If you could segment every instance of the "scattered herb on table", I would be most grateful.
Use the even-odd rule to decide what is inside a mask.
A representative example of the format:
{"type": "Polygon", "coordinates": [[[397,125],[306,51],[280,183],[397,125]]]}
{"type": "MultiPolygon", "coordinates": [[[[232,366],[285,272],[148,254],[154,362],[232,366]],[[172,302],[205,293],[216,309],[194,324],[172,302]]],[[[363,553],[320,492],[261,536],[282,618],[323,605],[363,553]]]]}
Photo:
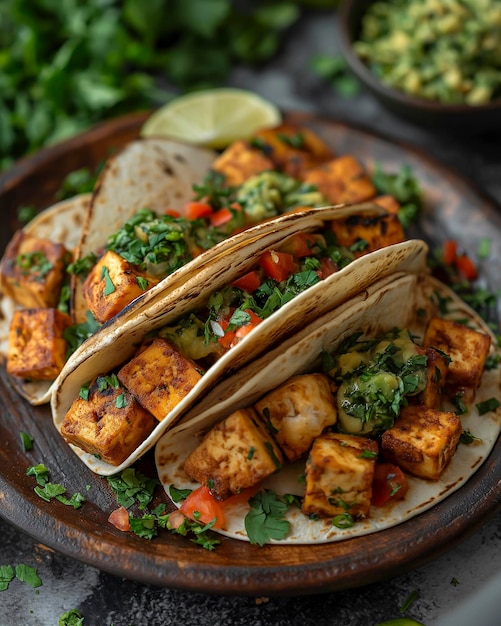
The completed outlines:
{"type": "Polygon", "coordinates": [[[22,582],[24,582],[34,588],[41,587],[42,582],[37,573],[36,568],[23,564],[19,564],[15,566],[9,565],[4,565],[0,566],[0,592],[8,589],[10,583],[16,578],[22,582]]]}
{"type": "Polygon", "coordinates": [[[58,622],[58,626],[83,626],[84,622],[84,618],[80,612],[76,609],[71,609],[60,616],[58,622]]]}
{"type": "Polygon", "coordinates": [[[37,486],[34,489],[35,493],[41,498],[47,502],[55,499],[67,506],[72,506],[76,509],[81,507],[82,503],[85,502],[85,497],[77,491],[69,497],[66,496],[67,490],[63,485],[49,482],[50,475],[46,466],[41,464],[27,468],[26,475],[36,477],[37,486]]]}

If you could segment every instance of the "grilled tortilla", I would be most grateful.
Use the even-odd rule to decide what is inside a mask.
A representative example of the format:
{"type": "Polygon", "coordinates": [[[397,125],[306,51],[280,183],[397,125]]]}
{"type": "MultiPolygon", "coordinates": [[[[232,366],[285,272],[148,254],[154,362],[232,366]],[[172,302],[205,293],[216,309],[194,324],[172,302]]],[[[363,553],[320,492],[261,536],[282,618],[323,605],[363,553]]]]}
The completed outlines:
{"type": "MultiPolygon", "coordinates": [[[[144,338],[150,333],[176,321],[179,317],[204,305],[211,294],[248,272],[266,250],[272,249],[297,232],[314,232],[333,220],[379,209],[371,204],[315,209],[284,215],[267,223],[266,233],[258,226],[246,232],[252,235],[243,239],[242,248],[232,250],[230,265],[226,254],[219,255],[195,277],[161,297],[155,297],[132,318],[113,328],[113,332],[100,333],[86,342],[70,359],[56,382],[51,404],[55,424],[60,432],[66,416],[83,385],[120,367],[133,357],[144,338]],[[255,228],[261,233],[259,237],[252,237],[255,228]]],[[[160,436],[191,406],[225,376],[243,366],[278,342],[322,314],[357,294],[379,278],[400,271],[425,271],[427,247],[423,241],[413,240],[382,248],[353,261],[347,266],[303,292],[267,318],[207,370],[186,396],[168,413],[136,449],[118,464],[106,462],[76,446],[71,447],[94,472],[105,475],[113,474],[128,466],[153,446],[160,436]]]]}
{"type": "MultiPolygon", "coordinates": [[[[86,214],[89,209],[91,198],[91,194],[81,194],[70,199],[62,201],[42,211],[23,227],[22,232],[27,235],[39,238],[44,238],[63,245],[69,251],[73,252],[77,247],[81,237],[86,214]]],[[[14,311],[22,308],[15,301],[11,294],[3,286],[0,292],[1,304],[0,335],[0,354],[3,359],[7,359],[9,330],[14,311]]],[[[19,393],[33,404],[39,404],[47,402],[49,398],[51,383],[46,381],[31,382],[12,377],[12,381],[19,393]]],[[[2,262],[5,263],[5,256],[2,262]]]]}
{"type": "MultiPolygon", "coordinates": [[[[446,286],[427,274],[401,272],[381,278],[333,311],[325,313],[268,353],[263,355],[220,384],[184,415],[181,421],[158,441],[155,451],[158,474],[168,495],[172,485],[177,489],[196,489],[201,484],[188,475],[185,462],[216,424],[242,410],[257,409],[262,398],[296,376],[323,371],[321,357],[324,352],[334,356],[345,340],[355,333],[362,333],[362,338],[372,338],[396,328],[408,329],[418,344],[422,342],[428,322],[434,316],[459,322],[478,331],[486,340],[495,368],[486,368],[467,412],[459,418],[455,415],[448,416],[453,422],[460,419],[460,429],[471,433],[475,439],[469,446],[460,442],[454,455],[438,478],[424,479],[407,473],[408,490],[404,498],[383,506],[371,506],[369,513],[348,527],[341,528],[334,526],[332,516],[312,519],[295,506],[289,506],[285,515],[290,527],[286,537],[271,539],[270,543],[297,544],[332,542],[379,531],[396,525],[430,508],[461,487],[486,459],[498,438],[501,426],[501,408],[496,405],[501,393],[499,354],[496,339],[486,324],[446,286]],[[480,415],[478,405],[493,399],[493,408],[480,415]]],[[[305,496],[305,482],[297,479],[305,473],[305,457],[295,462],[284,462],[280,470],[273,473],[258,486],[260,490],[272,489],[278,495],[293,494],[300,498],[305,496]]],[[[224,507],[224,527],[217,530],[222,534],[239,540],[249,540],[244,522],[250,505],[241,500],[224,507]]],[[[458,428],[456,424],[455,437],[451,445],[457,445],[458,428]]],[[[443,410],[453,412],[454,408],[446,406],[443,410]]],[[[217,489],[216,478],[211,484],[217,489]]],[[[226,450],[226,460],[232,451],[226,450]]]]}

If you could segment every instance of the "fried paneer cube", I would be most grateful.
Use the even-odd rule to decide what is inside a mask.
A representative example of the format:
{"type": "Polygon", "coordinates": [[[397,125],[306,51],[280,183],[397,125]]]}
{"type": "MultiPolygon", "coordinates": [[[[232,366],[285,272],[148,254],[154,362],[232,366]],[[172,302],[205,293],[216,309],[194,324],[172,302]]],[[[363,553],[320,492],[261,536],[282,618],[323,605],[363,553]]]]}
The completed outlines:
{"type": "Polygon", "coordinates": [[[369,516],[375,463],[378,451],[378,445],[376,441],[363,437],[334,433],[328,433],[315,439],[306,464],[306,486],[302,509],[306,515],[315,514],[321,517],[332,517],[347,513],[355,519],[360,519],[369,516]]]}
{"type": "Polygon", "coordinates": [[[157,337],[119,370],[118,377],[121,383],[131,392],[141,405],[149,411],[161,422],[188,394],[199,381],[202,376],[201,370],[196,363],[184,355],[176,346],[165,339],[157,337]]]}
{"type": "Polygon", "coordinates": [[[290,124],[283,124],[274,128],[262,129],[255,134],[254,143],[259,146],[265,156],[273,162],[273,169],[277,169],[296,179],[302,179],[307,171],[333,158],[334,154],[328,145],[310,129],[290,124]]]}
{"type": "Polygon", "coordinates": [[[355,215],[343,220],[333,220],[331,223],[331,228],[339,245],[353,250],[355,256],[358,257],[363,255],[393,244],[403,242],[406,238],[403,228],[396,214],[384,215],[371,217],[360,215],[355,215]]]}
{"type": "Polygon", "coordinates": [[[314,439],[322,433],[326,428],[335,424],[337,420],[337,411],[336,402],[331,390],[329,378],[323,374],[315,373],[295,376],[279,387],[269,393],[254,404],[256,410],[265,422],[270,424],[278,443],[289,461],[297,460],[309,450],[314,439]]]}
{"type": "Polygon", "coordinates": [[[238,493],[243,489],[256,485],[280,468],[283,458],[281,451],[257,414],[251,407],[236,411],[212,428],[205,436],[203,440],[184,462],[184,470],[195,481],[208,486],[216,499],[223,500],[238,493]]]}
{"type": "Polygon", "coordinates": [[[356,158],[350,155],[345,155],[332,160],[306,172],[302,177],[305,182],[313,185],[333,204],[362,202],[372,198],[378,193],[369,175],[356,158]]]}
{"type": "Polygon", "coordinates": [[[230,186],[239,186],[251,177],[265,171],[274,169],[274,163],[260,150],[252,146],[250,142],[243,140],[237,140],[230,145],[212,164],[212,169],[225,175],[225,183],[230,186]]]}
{"type": "Polygon", "coordinates": [[[24,379],[37,380],[54,380],[60,372],[66,360],[67,343],[63,336],[64,331],[71,325],[71,318],[66,314],[54,308],[39,308],[35,309],[22,309],[14,312],[9,331],[9,341],[7,361],[7,371],[13,376],[24,379]]]}
{"type": "Polygon", "coordinates": [[[423,349],[427,358],[426,385],[424,389],[419,395],[420,401],[427,407],[434,409],[439,409],[443,406],[444,392],[444,387],[447,374],[449,361],[444,354],[430,347],[423,349]]]}
{"type": "Polygon", "coordinates": [[[44,238],[38,238],[19,230],[15,234],[7,247],[1,263],[0,272],[2,287],[5,293],[22,306],[28,308],[56,307],[58,302],[67,264],[71,258],[71,254],[62,244],[56,243],[44,238]]]}
{"type": "Polygon", "coordinates": [[[84,281],[82,289],[88,308],[98,322],[103,323],[109,320],[158,281],[127,261],[115,252],[110,250],[105,253],[92,269],[84,281]]]}
{"type": "Polygon", "coordinates": [[[115,375],[97,376],[90,386],[87,394],[81,393],[81,397],[74,400],[61,425],[61,433],[66,441],[112,465],[119,465],[147,438],[157,423],[153,416],[138,403],[131,393],[119,384],[115,375]]]}
{"type": "Polygon", "coordinates": [[[385,431],[382,436],[381,443],[382,452],[385,458],[415,476],[426,479],[438,480],[455,453],[462,431],[461,420],[455,413],[437,410],[420,405],[416,405],[403,408],[393,427],[385,431]]]}
{"type": "Polygon", "coordinates": [[[491,343],[490,337],[484,333],[475,330],[457,322],[433,316],[428,323],[423,342],[424,346],[437,348],[450,357],[450,362],[447,372],[446,385],[454,393],[470,390],[473,396],[480,383],[484,370],[491,343]]]}
{"type": "Polygon", "coordinates": [[[401,206],[397,199],[393,196],[388,194],[383,194],[370,199],[371,201],[385,209],[389,213],[396,214],[400,211],[401,206]]]}

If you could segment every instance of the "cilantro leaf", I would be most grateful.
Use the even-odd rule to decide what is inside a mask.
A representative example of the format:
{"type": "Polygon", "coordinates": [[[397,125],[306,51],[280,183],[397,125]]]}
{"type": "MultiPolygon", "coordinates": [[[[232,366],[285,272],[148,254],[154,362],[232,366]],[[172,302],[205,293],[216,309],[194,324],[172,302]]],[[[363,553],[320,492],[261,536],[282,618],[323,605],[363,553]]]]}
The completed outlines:
{"type": "Polygon", "coordinates": [[[15,577],[15,572],[14,568],[10,565],[2,565],[0,568],[0,591],[7,590],[10,583],[15,577]]]}
{"type": "Polygon", "coordinates": [[[262,546],[272,539],[279,540],[285,538],[290,529],[290,523],[284,517],[288,507],[272,490],[266,490],[257,493],[254,497],[249,500],[251,508],[245,518],[245,528],[248,536],[251,543],[262,546]]]}
{"type": "Polygon", "coordinates": [[[160,484],[159,480],[149,478],[134,468],[127,468],[115,476],[107,477],[108,482],[115,493],[118,503],[128,509],[135,504],[138,504],[138,508],[141,510],[145,509],[152,500],[155,487],[160,484]]]}
{"type": "Polygon", "coordinates": [[[23,582],[25,582],[34,588],[36,588],[42,585],[42,580],[38,577],[36,568],[24,564],[20,564],[15,567],[16,578],[23,582]]]}

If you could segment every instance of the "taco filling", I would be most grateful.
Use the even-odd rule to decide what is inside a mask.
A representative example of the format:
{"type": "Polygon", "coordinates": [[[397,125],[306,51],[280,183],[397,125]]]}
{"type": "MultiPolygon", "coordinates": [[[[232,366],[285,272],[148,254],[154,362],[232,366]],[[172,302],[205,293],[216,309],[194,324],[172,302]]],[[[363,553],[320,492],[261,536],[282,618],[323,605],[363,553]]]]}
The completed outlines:
{"type": "MultiPolygon", "coordinates": [[[[336,340],[336,312],[313,332],[299,333],[296,347],[292,338],[276,360],[263,359],[241,372],[240,391],[231,383],[206,412],[191,411],[173,431],[166,433],[157,445],[156,458],[160,477],[168,494],[187,517],[210,524],[193,502],[213,501],[220,515],[214,526],[224,534],[262,545],[269,541],[289,542],[329,541],[373,531],[397,523],[437,501],[461,483],[495,442],[499,429],[499,364],[489,332],[472,324],[476,317],[467,312],[468,321],[441,316],[436,308],[420,309],[427,322],[415,320],[410,327],[396,327],[374,334],[363,329],[371,326],[369,312],[361,301],[350,311],[349,302],[340,316],[343,341],[336,340]],[[456,451],[470,442],[472,450],[454,465],[456,451]],[[294,374],[270,390],[269,378],[282,379],[286,371],[294,374]],[[471,425],[484,436],[477,438],[468,429],[471,425]],[[330,345],[314,355],[312,346],[330,345]],[[346,329],[358,326],[361,330],[347,334],[346,329]],[[298,361],[294,366],[289,363],[294,353],[298,361]],[[363,311],[363,318],[357,320],[357,311],[363,311]],[[244,398],[256,398],[251,404],[244,398]]],[[[376,310],[405,321],[406,315],[395,314],[395,300],[389,308],[384,300],[397,295],[389,284],[373,293],[376,310]]],[[[444,287],[427,276],[422,278],[428,289],[444,287]]]]}
{"type": "MultiPolygon", "coordinates": [[[[205,373],[264,322],[297,297],[349,265],[361,254],[357,244],[355,252],[336,243],[337,219],[331,219],[320,232],[296,232],[284,241],[260,253],[250,270],[204,296],[202,305],[145,334],[133,357],[113,372],[102,372],[86,384],[66,414],[61,426],[61,433],[68,442],[112,465],[119,465],[137,448],[153,429],[157,420],[162,422],[196,388],[205,373]],[[145,420],[145,411],[156,419],[145,420]]],[[[369,222],[376,233],[380,232],[382,216],[359,217],[367,230],[369,222]]],[[[415,252],[418,258],[424,248],[418,243],[405,244],[404,257],[415,252]]],[[[388,259],[378,261],[382,267],[388,259]]]]}

